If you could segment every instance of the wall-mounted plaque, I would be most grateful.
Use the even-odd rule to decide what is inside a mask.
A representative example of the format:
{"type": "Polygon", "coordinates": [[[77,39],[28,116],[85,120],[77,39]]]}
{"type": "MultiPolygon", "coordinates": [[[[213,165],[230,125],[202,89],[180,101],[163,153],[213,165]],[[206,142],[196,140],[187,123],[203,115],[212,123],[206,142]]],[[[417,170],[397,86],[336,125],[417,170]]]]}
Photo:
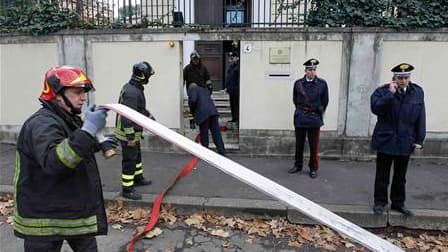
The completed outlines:
{"type": "Polygon", "coordinates": [[[290,64],[291,60],[291,48],[289,47],[276,47],[274,48],[270,48],[269,55],[269,63],[272,64],[290,64]]]}

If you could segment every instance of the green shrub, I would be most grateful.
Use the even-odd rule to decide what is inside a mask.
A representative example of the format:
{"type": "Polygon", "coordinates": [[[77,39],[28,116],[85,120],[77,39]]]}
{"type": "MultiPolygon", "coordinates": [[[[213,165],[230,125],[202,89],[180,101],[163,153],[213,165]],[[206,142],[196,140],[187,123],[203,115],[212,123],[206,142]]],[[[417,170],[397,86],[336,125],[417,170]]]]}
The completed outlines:
{"type": "Polygon", "coordinates": [[[83,25],[77,13],[68,9],[60,9],[56,3],[53,3],[48,0],[41,0],[38,5],[32,5],[34,4],[17,6],[7,8],[2,11],[3,16],[0,16],[0,32],[20,32],[35,35],[41,35],[55,32],[64,29],[83,25]]]}
{"type": "Polygon", "coordinates": [[[311,0],[312,7],[308,14],[307,25],[312,26],[343,27],[352,27],[356,26],[367,27],[373,26],[378,27],[409,28],[433,28],[448,27],[448,0],[409,0],[405,1],[391,0],[311,0]]]}

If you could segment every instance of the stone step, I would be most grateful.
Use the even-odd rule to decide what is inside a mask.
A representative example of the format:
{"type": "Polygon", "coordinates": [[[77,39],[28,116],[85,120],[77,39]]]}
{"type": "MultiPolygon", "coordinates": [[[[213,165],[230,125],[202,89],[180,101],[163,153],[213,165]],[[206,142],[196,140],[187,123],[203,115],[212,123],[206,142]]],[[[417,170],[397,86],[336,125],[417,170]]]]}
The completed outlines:
{"type": "MultiPolygon", "coordinates": [[[[235,123],[229,122],[231,119],[230,113],[226,114],[220,114],[219,119],[219,124],[223,126],[225,125],[228,129],[233,129],[236,133],[238,129],[238,127],[235,123]]],[[[184,128],[186,129],[190,127],[190,120],[188,119],[187,118],[185,113],[184,122],[184,128]]]]}
{"type": "MultiPolygon", "coordinates": [[[[222,90],[220,91],[214,91],[212,95],[212,98],[219,113],[220,117],[231,117],[231,113],[229,99],[229,95],[225,92],[222,90]]],[[[188,114],[189,110],[188,105],[188,98],[184,98],[183,102],[184,110],[184,115],[188,114]]],[[[230,120],[229,118],[226,122],[230,120]]]]}
{"type": "MultiPolygon", "coordinates": [[[[230,108],[230,104],[228,100],[227,101],[223,100],[215,100],[214,103],[217,108],[224,107],[228,108],[229,106],[230,108]]],[[[184,100],[183,105],[183,106],[188,108],[189,104],[188,106],[188,100],[184,100]]]]}

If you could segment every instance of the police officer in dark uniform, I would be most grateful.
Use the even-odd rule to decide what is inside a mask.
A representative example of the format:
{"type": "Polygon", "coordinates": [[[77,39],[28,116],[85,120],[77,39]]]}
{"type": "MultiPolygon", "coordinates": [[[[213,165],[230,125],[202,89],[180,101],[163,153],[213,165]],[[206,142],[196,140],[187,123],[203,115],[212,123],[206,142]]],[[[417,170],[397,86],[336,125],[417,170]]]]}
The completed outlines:
{"type": "MultiPolygon", "coordinates": [[[[122,196],[130,199],[137,200],[141,199],[142,195],[135,191],[135,186],[142,186],[151,184],[151,181],[147,179],[143,176],[143,166],[141,152],[140,142],[142,138],[143,127],[122,116],[117,113],[116,122],[115,135],[118,140],[119,138],[122,148],[122,153],[123,157],[122,164],[122,196]]],[[[133,68],[132,76],[129,82],[124,85],[121,91],[119,99],[119,103],[127,106],[154,120],[153,116],[146,108],[146,101],[144,93],[144,85],[148,84],[150,78],[155,72],[148,62],[143,61],[134,65],[133,68]]]]}
{"type": "Polygon", "coordinates": [[[208,147],[209,145],[208,131],[211,130],[212,138],[219,154],[226,156],[226,152],[222,138],[218,118],[219,114],[209,92],[206,88],[199,86],[192,82],[188,91],[188,101],[191,113],[192,113],[197,124],[199,124],[200,132],[200,141],[203,146],[208,147]]]}
{"type": "Polygon", "coordinates": [[[406,174],[410,155],[412,154],[415,149],[421,149],[426,135],[426,129],[424,96],[424,92],[422,88],[416,84],[410,81],[411,72],[414,68],[411,64],[403,63],[392,68],[393,76],[392,82],[377,88],[371,96],[371,110],[377,117],[377,121],[372,138],[372,146],[377,151],[375,184],[374,193],[374,205],[373,210],[375,214],[382,214],[388,202],[388,188],[390,177],[391,165],[394,164],[394,172],[392,182],[390,198],[391,198],[391,209],[400,212],[406,216],[411,216],[413,213],[405,207],[405,192],[406,174]]]}
{"type": "Polygon", "coordinates": [[[308,138],[310,153],[309,167],[310,171],[309,174],[311,178],[316,178],[319,165],[319,142],[320,128],[323,124],[323,116],[328,104],[328,87],[325,80],[318,77],[317,78],[316,71],[319,61],[313,58],[308,60],[303,64],[305,67],[305,76],[294,83],[293,96],[293,101],[295,106],[294,121],[296,141],[295,164],[288,172],[291,173],[296,173],[302,170],[303,162],[303,154],[305,138],[308,138]]]}
{"type": "Polygon", "coordinates": [[[227,70],[225,85],[226,90],[229,95],[230,106],[231,110],[232,120],[229,122],[234,122],[239,123],[239,104],[240,82],[240,71],[239,56],[237,52],[230,52],[229,57],[231,62],[227,70]]]}
{"type": "Polygon", "coordinates": [[[190,83],[195,83],[199,86],[207,88],[211,94],[213,88],[212,83],[210,79],[210,74],[206,66],[202,63],[200,55],[197,51],[193,51],[190,55],[190,63],[184,68],[183,73],[183,77],[186,84],[186,89],[188,93],[190,83]]]}
{"type": "Polygon", "coordinates": [[[32,115],[23,125],[17,141],[17,150],[14,183],[14,234],[24,240],[25,251],[60,251],[65,239],[74,251],[93,252],[98,250],[95,235],[107,235],[107,223],[102,192],[102,185],[94,153],[100,150],[96,134],[105,126],[107,113],[105,109],[96,109],[92,108],[86,111],[84,121],[80,119],[81,109],[87,100],[86,93],[94,90],[92,82],[80,68],[69,66],[59,66],[51,69],[45,73],[44,87],[39,100],[42,104],[42,108],[32,115]]]}

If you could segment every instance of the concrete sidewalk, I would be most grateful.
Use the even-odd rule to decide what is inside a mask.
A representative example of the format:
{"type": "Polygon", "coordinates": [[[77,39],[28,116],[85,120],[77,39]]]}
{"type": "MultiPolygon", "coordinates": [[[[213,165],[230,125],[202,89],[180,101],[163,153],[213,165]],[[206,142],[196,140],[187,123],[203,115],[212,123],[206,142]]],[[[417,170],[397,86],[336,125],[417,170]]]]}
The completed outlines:
{"type": "MultiPolygon", "coordinates": [[[[400,226],[411,228],[448,230],[448,159],[435,161],[420,159],[411,161],[407,177],[407,206],[415,211],[416,217],[404,218],[399,214],[392,211],[382,216],[373,216],[371,209],[373,198],[373,187],[375,172],[375,162],[362,162],[322,160],[317,179],[310,179],[306,169],[300,174],[288,174],[287,170],[292,166],[294,160],[282,158],[253,158],[234,155],[230,155],[231,159],[319,204],[364,227],[383,227],[387,225],[400,226]]],[[[291,222],[314,223],[282,202],[277,201],[213,167],[201,161],[189,176],[180,181],[170,192],[164,202],[173,204],[181,209],[198,208],[211,208],[230,213],[235,212],[247,214],[287,216],[291,222]]],[[[191,155],[163,153],[143,152],[144,174],[153,181],[152,185],[138,188],[138,191],[144,194],[143,200],[129,203],[149,206],[156,195],[169,185],[176,175],[190,159],[191,155]]],[[[106,160],[99,154],[97,158],[102,178],[105,198],[109,200],[119,198],[121,169],[121,156],[106,160]]],[[[11,192],[14,168],[15,145],[0,144],[0,192],[11,192]]]]}

